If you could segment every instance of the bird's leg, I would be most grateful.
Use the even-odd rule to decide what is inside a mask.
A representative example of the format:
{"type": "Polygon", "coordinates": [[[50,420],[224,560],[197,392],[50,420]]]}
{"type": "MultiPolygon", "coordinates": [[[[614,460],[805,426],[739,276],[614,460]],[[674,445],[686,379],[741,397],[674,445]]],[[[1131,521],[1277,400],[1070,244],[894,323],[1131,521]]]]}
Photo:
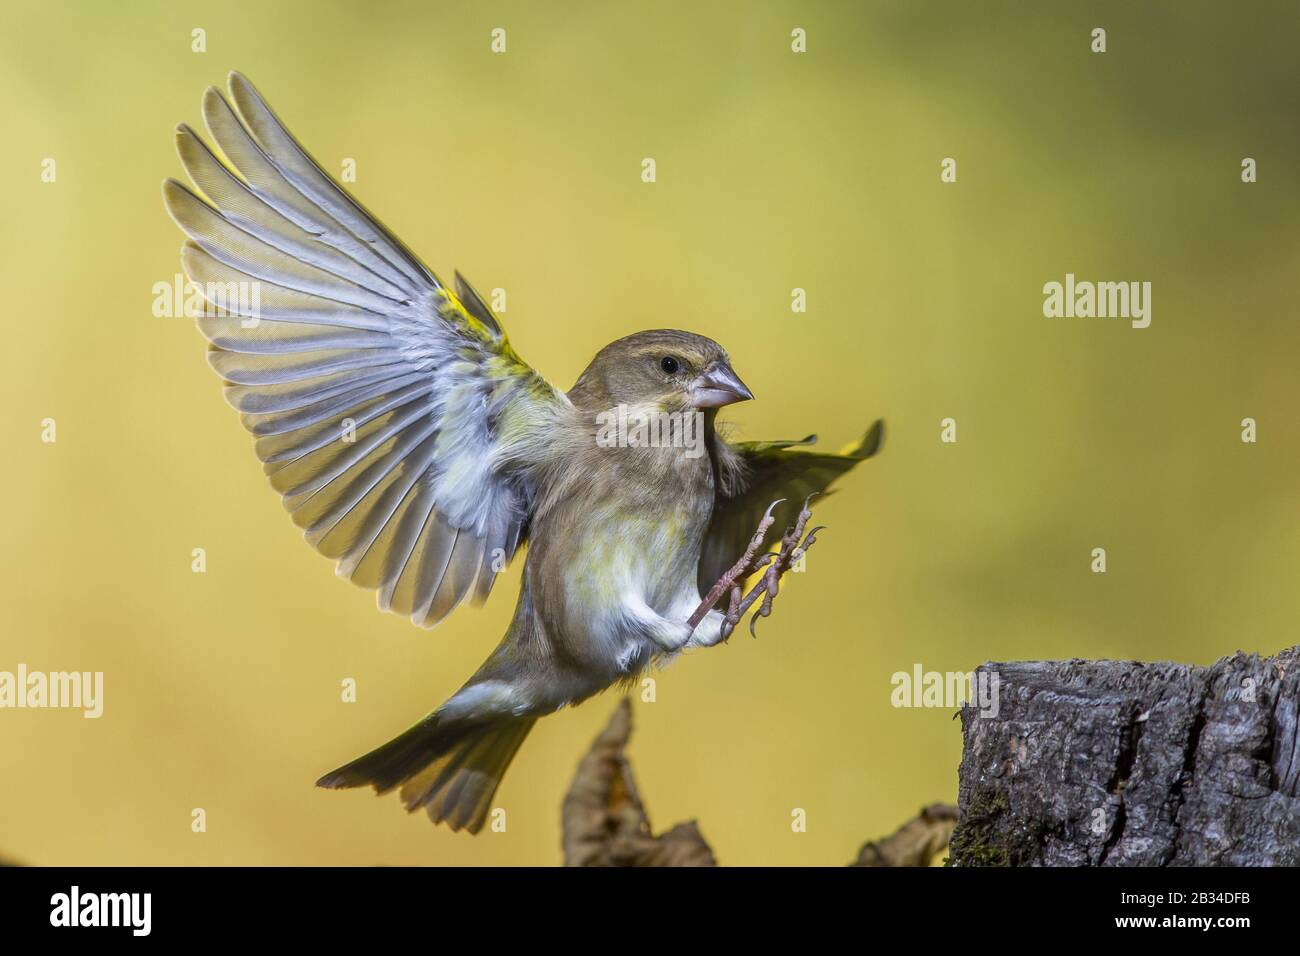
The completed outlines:
{"type": "Polygon", "coordinates": [[[730,591],[728,606],[721,624],[719,640],[725,640],[742,617],[761,596],[762,602],[749,621],[751,635],[756,636],[756,619],[770,615],[774,599],[779,592],[779,582],[784,573],[800,559],[815,542],[820,527],[815,527],[805,534],[804,530],[811,513],[809,507],[810,495],[803,504],[795,523],[782,537],[779,551],[766,553],[755,558],[773,521],[772,511],[783,499],[773,502],[766,511],[743,556],[717,581],[686,624],[694,630],[724,593],[730,591]],[[763,571],[762,579],[745,595],[742,591],[743,582],[749,575],[763,571]]]}
{"type": "Polygon", "coordinates": [[[816,535],[823,527],[814,527],[804,535],[804,529],[811,514],[809,507],[810,495],[803,504],[794,526],[782,537],[780,550],[775,555],[775,560],[768,564],[762,579],[739,604],[734,613],[728,613],[728,624],[724,626],[724,638],[760,595],[763,601],[750,619],[749,629],[752,636],[756,637],[756,620],[770,615],[774,598],[778,595],[780,578],[799,560],[816,541],[816,535]]]}
{"type": "Polygon", "coordinates": [[[767,532],[774,520],[772,513],[775,507],[785,500],[779,499],[769,505],[742,557],[717,580],[687,623],[692,629],[698,626],[712,607],[728,589],[732,590],[731,605],[735,605],[741,600],[741,585],[745,579],[755,568],[750,566],[754,563],[756,554],[763,544],[767,532]]]}

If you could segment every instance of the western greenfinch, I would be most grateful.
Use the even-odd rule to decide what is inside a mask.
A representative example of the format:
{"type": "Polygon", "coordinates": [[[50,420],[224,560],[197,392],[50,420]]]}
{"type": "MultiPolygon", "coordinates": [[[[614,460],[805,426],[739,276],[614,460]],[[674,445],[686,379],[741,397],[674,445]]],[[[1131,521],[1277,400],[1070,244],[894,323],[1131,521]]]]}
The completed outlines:
{"type": "Polygon", "coordinates": [[[456,829],[480,830],[503,773],[538,717],[596,694],[683,650],[717,643],[735,622],[700,599],[740,556],[765,511],[788,525],[805,499],[878,450],[884,433],[878,421],[860,442],[837,455],[794,450],[801,442],[729,443],[714,428],[718,408],[751,397],[720,344],[689,332],[659,329],[630,335],[602,348],[568,393],[556,389],[515,353],[491,308],[458,273],[450,289],[307,155],[244,76],[232,73],[227,97],[209,87],[202,101],[203,120],[226,160],[222,162],[187,125],[176,131],[180,159],[199,194],[171,179],[163,187],[166,208],[188,237],[181,254],[185,273],[217,308],[197,321],[211,345],[209,355],[271,481],[310,544],[337,563],[337,573],[378,592],[378,605],[432,628],[466,598],[484,600],[500,570],[528,543],[515,615],[499,646],[457,693],[401,736],[319,779],[322,787],[374,786],[381,793],[399,787],[404,804],[456,829]]]}

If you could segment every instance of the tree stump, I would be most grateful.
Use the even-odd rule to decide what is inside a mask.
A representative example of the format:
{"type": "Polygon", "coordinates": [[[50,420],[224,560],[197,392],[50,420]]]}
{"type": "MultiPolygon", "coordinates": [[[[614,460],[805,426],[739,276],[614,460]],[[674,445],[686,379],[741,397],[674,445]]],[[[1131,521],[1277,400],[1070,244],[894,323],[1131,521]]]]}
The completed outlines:
{"type": "Polygon", "coordinates": [[[1300,699],[1300,646],[1266,659],[1239,653],[1207,667],[1121,661],[987,663],[976,672],[997,680],[997,707],[983,717],[976,702],[961,710],[964,745],[959,784],[960,820],[949,847],[951,865],[1137,866],[1300,865],[1300,739],[1297,716],[1300,699]]]}

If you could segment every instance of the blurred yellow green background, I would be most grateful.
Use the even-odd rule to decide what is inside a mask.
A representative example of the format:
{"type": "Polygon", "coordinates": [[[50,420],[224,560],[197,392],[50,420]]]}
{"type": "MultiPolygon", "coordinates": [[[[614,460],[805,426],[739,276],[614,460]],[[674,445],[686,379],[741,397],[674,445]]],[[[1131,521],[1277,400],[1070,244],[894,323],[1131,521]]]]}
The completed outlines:
{"type": "Polygon", "coordinates": [[[267,484],[189,320],[152,317],[152,286],[177,274],[181,236],[161,208],[160,180],[182,174],[171,140],[177,121],[198,126],[201,91],[243,70],[328,171],[356,160],[355,193],[444,278],[458,267],[481,289],[507,289],[506,326],[519,353],[565,388],[603,343],[640,328],[681,326],[719,339],[759,399],[729,412],[744,438],[793,438],[815,430],[835,448],[882,415],[890,426],[884,453],[852,474],[816,514],[829,528],[759,634],[681,660],[657,676],[657,701],[637,706],[632,758],[656,828],[695,818],[723,864],[840,864],[932,800],[954,800],[961,735],[949,709],[893,709],[890,676],[898,670],[969,670],[984,660],[1103,656],[1205,663],[1238,649],[1270,653],[1296,642],[1300,562],[1297,278],[1300,274],[1300,17],[1294,3],[709,3],[7,3],[0,39],[0,274],[5,292],[0,669],[104,670],[106,714],[0,710],[0,855],[35,864],[556,864],[561,800],[576,763],[615,705],[612,693],[540,722],[497,793],[508,831],[458,836],[402,811],[395,797],[314,790],[316,776],[403,730],[453,691],[496,643],[513,609],[518,563],[484,609],[463,609],[431,633],[384,614],[304,544],[267,484]],[[1152,281],[1152,324],[1042,317],[1042,286],[1070,272],[1082,279],[1152,281]],[[1092,548],[1107,548],[1109,572],[1090,573],[1092,548]],[[1258,444],[1239,441],[1245,416],[1258,420],[1258,444]],[[339,702],[344,677],[359,682],[358,703],[339,702]],[[942,158],[957,159],[957,183],[940,183],[942,158]],[[1090,30],[1107,29],[1107,53],[1090,52],[1090,30]],[[1258,161],[1258,183],[1241,182],[1242,158],[1258,161]],[[507,53],[490,52],[492,28],[507,30],[507,53]],[[657,160],[657,183],[640,181],[642,158],[657,160]],[[946,417],[957,420],[957,444],[938,440],[946,417]],[[794,287],[807,290],[807,313],[791,314],[794,287]],[[207,810],[207,833],[190,832],[194,807],[207,810]],[[57,420],[57,443],[40,441],[42,419],[57,420]],[[207,550],[207,573],[191,573],[193,548],[207,550]],[[807,30],[807,53],[790,51],[793,28],[807,30]],[[792,809],[807,811],[807,833],[791,832],[792,809]],[[41,182],[44,158],[57,160],[57,182],[41,182]],[[192,29],[206,30],[206,53],[191,52],[192,29]]]}

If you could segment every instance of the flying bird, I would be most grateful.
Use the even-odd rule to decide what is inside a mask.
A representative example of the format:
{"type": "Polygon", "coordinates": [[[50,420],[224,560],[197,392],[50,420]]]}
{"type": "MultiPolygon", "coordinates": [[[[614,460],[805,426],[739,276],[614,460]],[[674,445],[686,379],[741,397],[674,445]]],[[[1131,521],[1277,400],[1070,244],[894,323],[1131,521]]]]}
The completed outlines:
{"type": "Polygon", "coordinates": [[[689,649],[724,641],[743,613],[761,600],[750,622],[769,613],[780,577],[812,543],[807,500],[880,448],[883,422],[838,455],[803,450],[812,441],[731,443],[714,427],[719,408],[752,398],[721,345],[701,335],[666,329],[638,332],[603,347],[567,393],[552,386],[514,351],[494,311],[458,272],[450,288],[312,159],[241,73],[230,74],[227,96],[209,87],[201,111],[220,157],[186,124],[176,130],[177,151],[194,189],[170,179],[162,186],[166,208],[188,238],[181,250],[184,271],[214,305],[197,323],[210,344],[208,353],[275,489],[312,547],[337,562],[337,574],[377,592],[378,606],[432,628],[467,598],[480,603],[511,558],[527,547],[516,611],[500,644],[460,690],[404,734],[319,779],[320,787],[398,788],[407,810],[425,809],[432,821],[478,833],[506,767],[539,717],[597,694],[689,649]],[[645,434],[608,441],[610,421],[643,423],[667,416],[669,440],[645,441],[645,434]],[[759,554],[772,524],[787,528],[777,551],[759,554]],[[745,595],[741,587],[757,571],[762,579],[745,595]]]}

